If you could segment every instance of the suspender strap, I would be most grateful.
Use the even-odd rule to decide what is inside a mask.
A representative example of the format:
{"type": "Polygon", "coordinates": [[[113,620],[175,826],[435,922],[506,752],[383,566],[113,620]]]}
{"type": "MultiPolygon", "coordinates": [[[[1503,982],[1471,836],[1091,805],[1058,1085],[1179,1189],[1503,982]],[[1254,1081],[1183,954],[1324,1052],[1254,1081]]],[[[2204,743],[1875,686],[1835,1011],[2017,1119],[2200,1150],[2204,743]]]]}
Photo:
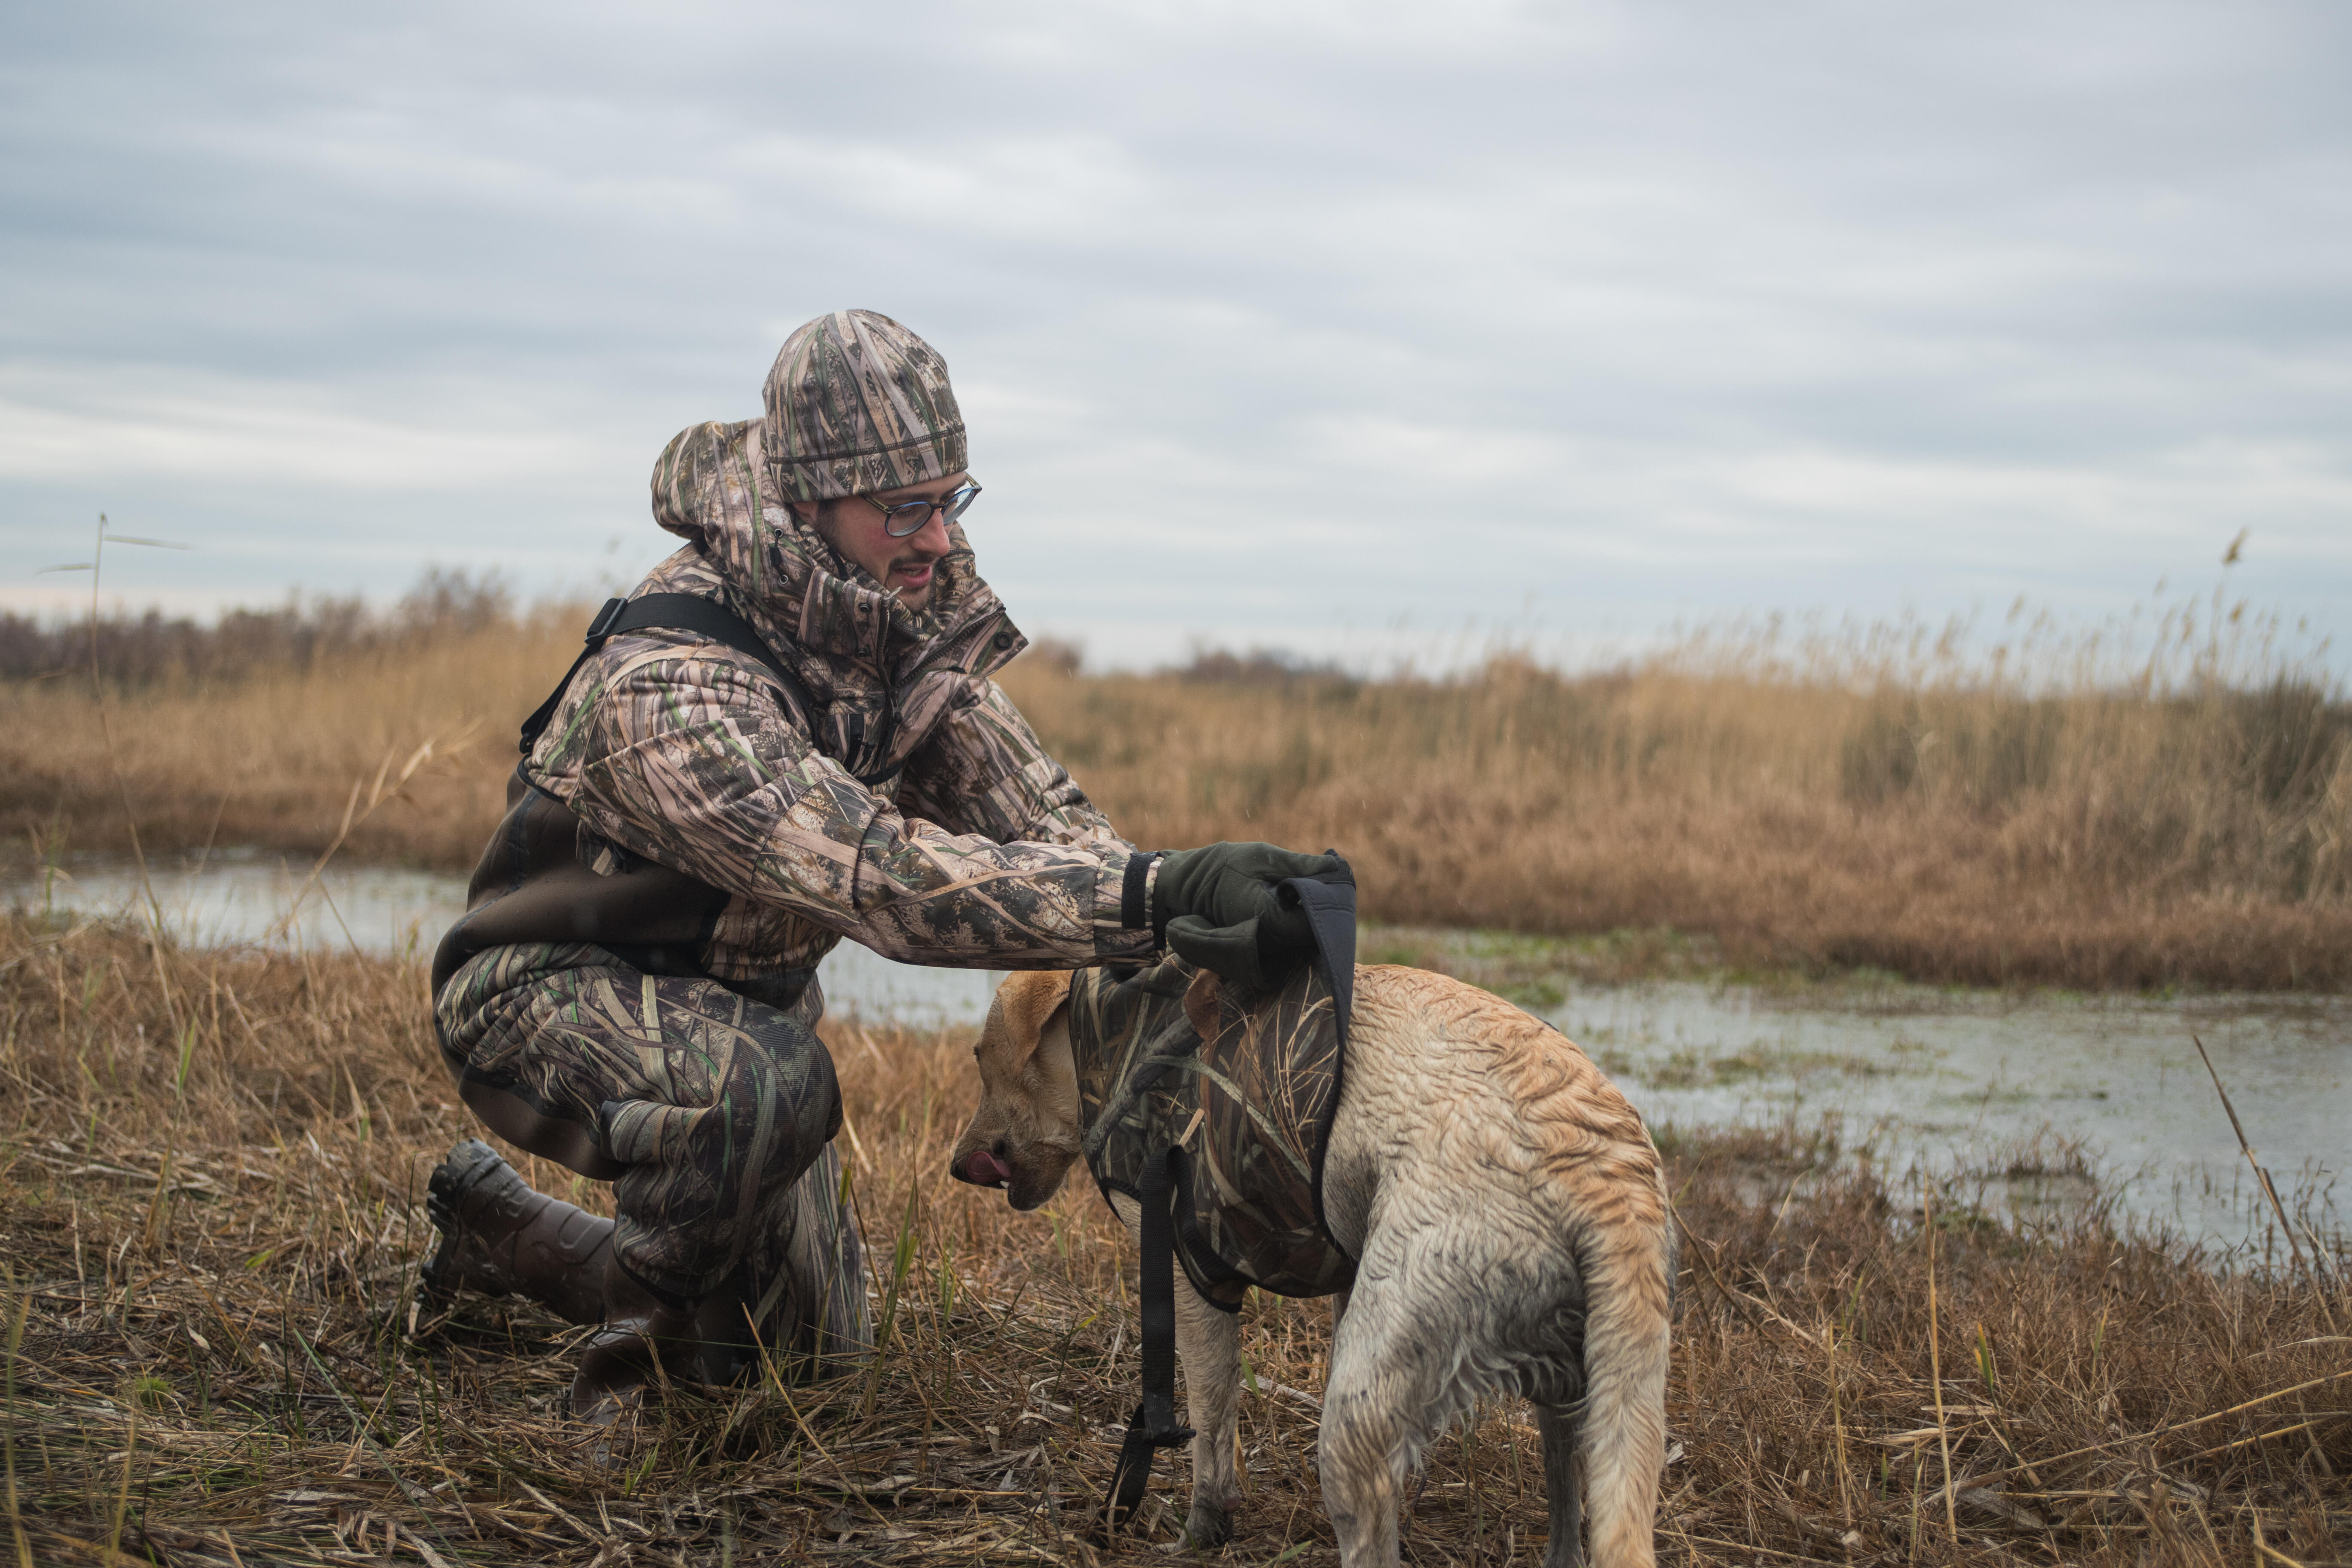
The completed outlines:
{"type": "Polygon", "coordinates": [[[1188,1442],[1195,1434],[1177,1422],[1174,1412],[1175,1331],[1171,1173],[1185,1157],[1181,1150],[1170,1148],[1145,1165],[1139,1188],[1141,1246],[1140,1274],[1142,1398],[1128,1427],[1113,1479],[1108,1523],[1114,1530],[1132,1518],[1145,1494],[1156,1449],[1188,1442]]]}
{"type": "Polygon", "coordinates": [[[778,658],[750,623],[719,602],[688,594],[654,594],[633,600],[609,599],[588,626],[583,649],[557,687],[522,725],[520,750],[527,757],[550,721],[581,666],[614,636],[656,627],[690,631],[760,660],[791,696],[806,721],[814,724],[817,710],[805,686],[778,658]]]}

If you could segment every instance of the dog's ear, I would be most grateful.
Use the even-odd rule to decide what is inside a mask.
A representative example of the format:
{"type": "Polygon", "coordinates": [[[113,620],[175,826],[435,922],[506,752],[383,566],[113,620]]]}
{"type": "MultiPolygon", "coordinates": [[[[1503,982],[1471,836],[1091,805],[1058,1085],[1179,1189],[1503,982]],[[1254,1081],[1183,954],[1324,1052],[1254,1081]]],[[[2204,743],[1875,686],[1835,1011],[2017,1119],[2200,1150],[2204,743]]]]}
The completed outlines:
{"type": "Polygon", "coordinates": [[[1017,1068],[1035,1054],[1043,1031],[1055,1011],[1066,1003],[1071,984],[1071,974],[1065,971],[1014,972],[998,988],[995,1005],[1000,1010],[1004,1031],[1013,1051],[1012,1066],[1017,1068]]]}
{"type": "Polygon", "coordinates": [[[1222,990],[1218,977],[1213,971],[1203,968],[1195,976],[1189,985],[1182,1001],[1183,1012],[1203,1042],[1215,1037],[1222,1020],[1222,990]]]}

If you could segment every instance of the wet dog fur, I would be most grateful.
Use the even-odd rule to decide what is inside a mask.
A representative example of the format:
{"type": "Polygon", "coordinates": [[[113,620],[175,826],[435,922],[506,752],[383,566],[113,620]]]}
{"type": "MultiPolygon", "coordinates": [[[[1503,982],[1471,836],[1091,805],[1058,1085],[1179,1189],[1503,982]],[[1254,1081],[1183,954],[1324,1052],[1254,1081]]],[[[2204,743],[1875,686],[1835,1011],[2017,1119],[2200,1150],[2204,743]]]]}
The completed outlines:
{"type": "MultiPolygon", "coordinates": [[[[1325,1158],[1325,1221],[1360,1266],[1355,1289],[1333,1298],[1333,1342],[1318,1449],[1324,1497],[1346,1568],[1384,1568],[1398,1562],[1398,1490],[1427,1443],[1482,1395],[1520,1394],[1536,1406],[1551,1521],[1546,1568],[1582,1564],[1580,1502],[1590,1502],[1591,1560],[1601,1568],[1653,1564],[1674,1268],[1670,1219],[1657,1153],[1630,1103],[1565,1037],[1490,994],[1444,975],[1393,966],[1359,966],[1342,1089],[1325,1158]]],[[[1032,1210],[1052,1196],[1081,1153],[1076,1064],[1066,1020],[1067,973],[1016,973],[1000,989],[977,1048],[982,1100],[951,1155],[957,1178],[1003,1187],[1015,1209],[1032,1210]]],[[[1193,1438],[1193,1491],[1186,1533],[1195,1548],[1223,1542],[1237,1498],[1234,1443],[1239,1386],[1239,1321],[1202,1300],[1178,1271],[1178,1344],[1193,1438]]],[[[1185,1001],[1197,1027],[1215,1022],[1215,977],[1203,974],[1185,1001]]],[[[1136,1237],[1139,1205],[1121,1194],[1113,1205],[1136,1237]]]]}

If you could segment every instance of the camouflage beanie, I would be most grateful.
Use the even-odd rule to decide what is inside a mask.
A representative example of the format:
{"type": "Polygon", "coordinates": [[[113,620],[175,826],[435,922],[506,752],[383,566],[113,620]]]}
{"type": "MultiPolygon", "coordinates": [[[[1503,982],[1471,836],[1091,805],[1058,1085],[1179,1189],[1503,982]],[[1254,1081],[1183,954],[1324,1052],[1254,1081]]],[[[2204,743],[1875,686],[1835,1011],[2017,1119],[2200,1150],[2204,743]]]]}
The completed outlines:
{"type": "Polygon", "coordinates": [[[966,432],[943,360],[929,344],[892,319],[866,310],[830,312],[803,325],[787,339],[766,381],[762,442],[766,464],[782,495],[809,502],[894,489],[944,478],[968,467],[966,432]]]}

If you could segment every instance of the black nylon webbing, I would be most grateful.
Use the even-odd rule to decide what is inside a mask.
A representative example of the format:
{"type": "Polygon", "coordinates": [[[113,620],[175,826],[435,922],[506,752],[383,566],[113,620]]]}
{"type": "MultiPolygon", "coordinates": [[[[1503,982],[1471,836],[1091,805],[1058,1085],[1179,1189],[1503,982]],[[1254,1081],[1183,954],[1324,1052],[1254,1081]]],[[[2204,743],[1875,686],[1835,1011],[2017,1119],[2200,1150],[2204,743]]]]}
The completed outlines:
{"type": "Polygon", "coordinates": [[[1189,1441],[1194,1433],[1177,1423],[1173,1407],[1175,1358],[1171,1168],[1184,1156],[1172,1147],[1146,1165],[1140,1184],[1140,1265],[1142,1397],[1128,1426],[1112,1483],[1112,1498],[1108,1522],[1113,1530],[1132,1517],[1146,1491],[1155,1450],[1189,1441]]]}
{"type": "Polygon", "coordinates": [[[1129,856],[1122,884],[1121,919],[1122,930],[1139,930],[1153,925],[1152,915],[1147,902],[1146,892],[1151,867],[1164,856],[1162,851],[1141,851],[1129,856]]]}
{"type": "Polygon", "coordinates": [[[520,750],[527,756],[548,724],[581,666],[612,637],[636,630],[661,628],[695,632],[761,661],[793,698],[806,723],[815,724],[817,710],[805,686],[781,660],[748,621],[717,601],[688,594],[655,594],[631,600],[609,599],[589,626],[582,652],[548,698],[522,724],[520,750]]]}
{"type": "Polygon", "coordinates": [[[1277,895],[1286,904],[1304,909],[1316,943],[1318,956],[1332,994],[1338,1051],[1331,1091],[1332,1114],[1324,1119],[1318,1132],[1312,1163],[1315,1214],[1327,1242],[1344,1256],[1347,1250],[1331,1232],[1326,1212],[1324,1184],[1328,1142],[1345,1085],[1347,1048],[1352,1018],[1352,992],[1356,946],[1356,890],[1353,883],[1327,883],[1307,879],[1292,879],[1280,886],[1277,895]]]}
{"type": "Polygon", "coordinates": [[[1277,889],[1277,898],[1287,907],[1302,908],[1307,914],[1317,949],[1316,959],[1321,964],[1333,996],[1339,1044],[1344,1053],[1352,1012],[1352,986],[1356,948],[1356,900],[1353,883],[1330,883],[1299,877],[1284,881],[1277,889]]]}

